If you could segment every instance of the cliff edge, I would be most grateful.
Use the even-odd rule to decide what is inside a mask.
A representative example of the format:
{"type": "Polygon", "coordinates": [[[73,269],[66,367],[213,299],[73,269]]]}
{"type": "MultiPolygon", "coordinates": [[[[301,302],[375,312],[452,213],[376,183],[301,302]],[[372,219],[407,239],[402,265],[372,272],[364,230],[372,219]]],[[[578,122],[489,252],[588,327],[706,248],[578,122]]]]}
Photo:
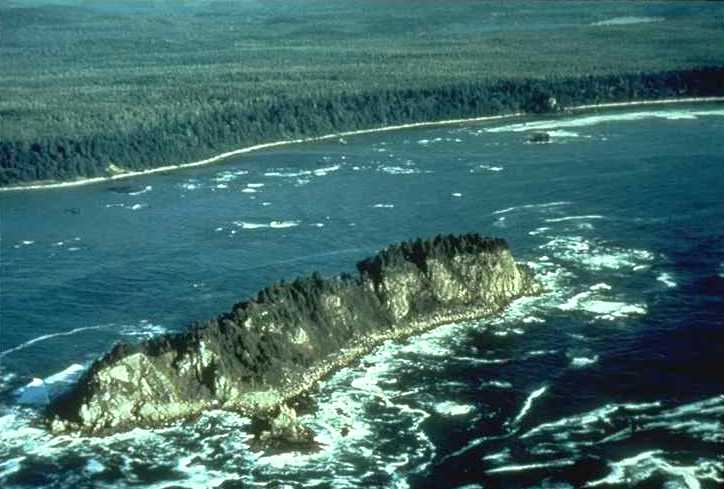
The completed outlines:
{"type": "Polygon", "coordinates": [[[270,414],[291,399],[310,390],[324,376],[358,358],[386,340],[412,335],[445,323],[480,318],[497,313],[516,298],[539,291],[529,269],[516,264],[505,241],[470,234],[404,242],[392,246],[357,264],[359,276],[344,275],[324,280],[318,274],[265,288],[256,298],[235,305],[231,311],[182,333],[166,334],[136,345],[118,344],[107,354],[96,361],[70,391],[53,401],[47,409],[51,428],[55,432],[74,430],[96,434],[144,426],[154,426],[199,414],[208,409],[228,409],[251,415],[270,414]]]}

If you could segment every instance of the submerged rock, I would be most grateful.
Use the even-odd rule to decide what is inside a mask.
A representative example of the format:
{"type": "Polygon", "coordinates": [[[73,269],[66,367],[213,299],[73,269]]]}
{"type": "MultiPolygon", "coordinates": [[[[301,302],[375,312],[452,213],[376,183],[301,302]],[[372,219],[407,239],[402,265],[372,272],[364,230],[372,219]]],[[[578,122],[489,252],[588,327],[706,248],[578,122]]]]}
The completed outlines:
{"type": "Polygon", "coordinates": [[[530,134],[528,138],[528,142],[533,143],[547,143],[551,141],[551,136],[547,132],[541,131],[537,131],[530,134]]]}
{"type": "MultiPolygon", "coordinates": [[[[89,433],[101,433],[141,426],[155,426],[217,408],[233,410],[250,416],[291,417],[282,405],[313,388],[320,379],[371,350],[386,340],[406,337],[446,323],[480,318],[499,312],[515,298],[539,291],[531,273],[525,266],[516,264],[505,241],[470,234],[458,236],[439,236],[430,240],[417,240],[394,245],[357,264],[359,277],[346,274],[326,280],[317,275],[267,287],[253,299],[235,305],[230,312],[180,333],[166,334],[136,345],[119,344],[92,365],[71,391],[51,402],[48,411],[49,424],[54,431],[78,430],[89,433]]],[[[287,432],[282,418],[270,432],[303,437],[303,432],[287,432]]]]}

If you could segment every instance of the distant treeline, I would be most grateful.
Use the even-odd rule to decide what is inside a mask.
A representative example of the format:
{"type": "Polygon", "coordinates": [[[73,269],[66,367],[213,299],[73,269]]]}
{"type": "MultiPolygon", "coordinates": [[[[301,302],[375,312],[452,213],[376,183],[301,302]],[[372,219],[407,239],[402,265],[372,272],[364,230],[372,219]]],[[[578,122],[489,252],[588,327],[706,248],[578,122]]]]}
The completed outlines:
{"type": "Polygon", "coordinates": [[[561,107],[597,103],[663,98],[724,95],[724,67],[710,67],[690,70],[554,79],[532,79],[453,83],[435,88],[379,89],[338,94],[289,97],[283,94],[206,107],[202,101],[180,101],[184,112],[165,115],[152,126],[121,132],[104,131],[102,127],[96,127],[94,132],[76,138],[60,136],[30,141],[0,140],[0,185],[43,180],[64,180],[109,175],[111,164],[126,170],[137,170],[195,161],[235,148],[265,142],[396,124],[500,114],[521,111],[535,113],[549,110],[548,99],[553,96],[561,107]]]}

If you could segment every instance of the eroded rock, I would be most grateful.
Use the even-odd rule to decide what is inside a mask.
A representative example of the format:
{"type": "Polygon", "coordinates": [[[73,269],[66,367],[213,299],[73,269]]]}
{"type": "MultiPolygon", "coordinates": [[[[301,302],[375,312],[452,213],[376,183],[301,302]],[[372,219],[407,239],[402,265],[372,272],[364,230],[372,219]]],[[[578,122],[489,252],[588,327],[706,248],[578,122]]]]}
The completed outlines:
{"type": "MultiPolygon", "coordinates": [[[[218,408],[227,409],[254,416],[278,416],[286,402],[312,389],[322,377],[355,360],[384,341],[413,335],[445,323],[476,319],[497,313],[518,296],[537,293],[538,287],[527,267],[516,264],[505,241],[472,234],[411,241],[392,246],[357,264],[359,276],[344,275],[324,280],[318,274],[263,289],[256,298],[235,305],[231,311],[205,323],[197,324],[184,333],[166,334],[136,345],[120,344],[94,363],[73,388],[48,406],[49,424],[54,431],[78,430],[89,433],[104,433],[140,426],[156,426],[218,408]]],[[[275,432],[303,438],[304,432],[286,432],[281,418],[275,432]]]]}

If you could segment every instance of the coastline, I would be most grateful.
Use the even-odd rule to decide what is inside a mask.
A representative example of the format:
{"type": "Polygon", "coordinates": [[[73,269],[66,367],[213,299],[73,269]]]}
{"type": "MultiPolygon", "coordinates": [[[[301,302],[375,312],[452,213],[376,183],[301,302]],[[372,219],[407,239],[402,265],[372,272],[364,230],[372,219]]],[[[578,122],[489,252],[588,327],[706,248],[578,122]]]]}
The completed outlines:
{"type": "MultiPolygon", "coordinates": [[[[313,137],[284,140],[254,145],[223,153],[206,159],[193,162],[165,166],[143,170],[125,172],[110,176],[89,178],[70,181],[0,187],[0,192],[39,190],[74,187],[125,179],[203,166],[219,162],[231,157],[264,149],[289,145],[307,143],[358,135],[417,128],[442,126],[509,119],[531,114],[518,112],[510,114],[434,121],[429,121],[334,133],[313,137]]],[[[589,110],[640,106],[694,103],[724,102],[724,95],[713,97],[698,97],[644,100],[624,102],[613,102],[598,104],[581,105],[565,108],[563,112],[579,112],[589,110]]]]}

